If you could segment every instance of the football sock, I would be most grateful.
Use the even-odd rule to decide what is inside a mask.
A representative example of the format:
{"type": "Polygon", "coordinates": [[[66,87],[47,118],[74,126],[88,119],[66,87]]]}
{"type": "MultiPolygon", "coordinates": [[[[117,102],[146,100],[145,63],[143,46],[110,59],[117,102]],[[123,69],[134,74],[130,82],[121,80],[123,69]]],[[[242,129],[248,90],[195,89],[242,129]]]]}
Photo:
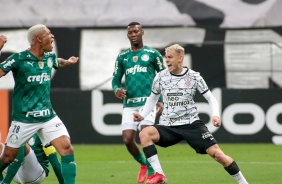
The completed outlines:
{"type": "Polygon", "coordinates": [[[62,171],[62,173],[64,178],[65,184],[75,184],[76,170],[76,164],[74,160],[74,155],[72,154],[73,155],[69,155],[63,156],[61,157],[62,171]]]}
{"type": "Polygon", "coordinates": [[[153,168],[147,159],[146,158],[146,163],[148,170],[148,175],[153,175],[155,172],[153,168]]]}
{"type": "Polygon", "coordinates": [[[61,164],[58,159],[57,157],[57,153],[56,152],[51,154],[48,157],[49,160],[55,173],[60,184],[64,184],[64,179],[62,173],[62,169],[61,164]]]}
{"type": "Polygon", "coordinates": [[[235,161],[233,161],[230,165],[224,168],[239,184],[248,184],[248,183],[244,177],[235,161]]]}
{"type": "Polygon", "coordinates": [[[3,180],[3,176],[2,171],[3,171],[2,166],[3,168],[2,161],[0,161],[0,171],[1,169],[0,176],[0,182],[3,180]]]}
{"type": "Polygon", "coordinates": [[[146,156],[148,161],[151,165],[155,172],[157,172],[164,175],[164,173],[161,167],[158,157],[157,153],[157,149],[156,149],[155,145],[150,145],[148,146],[143,148],[143,150],[146,156]]]}
{"type": "Polygon", "coordinates": [[[17,155],[14,161],[8,166],[6,175],[3,181],[3,183],[11,183],[14,177],[18,171],[21,165],[24,160],[24,155],[26,148],[25,144],[24,146],[21,146],[17,155]]]}
{"type": "Polygon", "coordinates": [[[146,159],[140,151],[138,155],[133,157],[136,161],[142,165],[146,165],[146,159]]]}

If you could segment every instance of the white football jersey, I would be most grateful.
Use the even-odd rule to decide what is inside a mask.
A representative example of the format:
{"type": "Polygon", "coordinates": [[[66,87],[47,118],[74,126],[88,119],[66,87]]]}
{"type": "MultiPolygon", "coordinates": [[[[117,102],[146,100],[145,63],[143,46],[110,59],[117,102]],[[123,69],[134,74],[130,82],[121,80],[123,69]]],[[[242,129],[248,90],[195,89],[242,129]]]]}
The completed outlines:
{"type": "Polygon", "coordinates": [[[182,74],[178,75],[174,75],[170,73],[168,69],[166,69],[158,73],[154,80],[152,88],[152,92],[157,95],[161,94],[163,98],[164,108],[162,114],[160,118],[159,124],[167,126],[175,126],[179,125],[190,124],[194,122],[195,120],[199,120],[197,108],[193,99],[197,89],[201,94],[203,94],[210,90],[209,89],[206,83],[199,73],[185,67],[183,68],[187,70],[182,74]]]}

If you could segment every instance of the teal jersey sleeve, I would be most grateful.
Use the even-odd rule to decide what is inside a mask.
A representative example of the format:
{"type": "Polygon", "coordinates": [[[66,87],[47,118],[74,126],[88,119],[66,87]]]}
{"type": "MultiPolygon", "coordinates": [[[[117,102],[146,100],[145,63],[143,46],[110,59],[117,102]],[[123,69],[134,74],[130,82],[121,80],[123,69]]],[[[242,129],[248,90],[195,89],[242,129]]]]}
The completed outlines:
{"type": "Polygon", "coordinates": [[[122,87],[121,84],[122,78],[124,74],[123,65],[123,58],[124,52],[120,54],[117,58],[115,62],[114,70],[113,74],[112,85],[112,89],[113,89],[115,93],[117,89],[122,87]]]}
{"type": "Polygon", "coordinates": [[[52,57],[52,61],[55,61],[51,63],[53,63],[53,68],[58,69],[59,67],[59,62],[57,57],[56,54],[52,53],[49,55],[52,57]]]}
{"type": "Polygon", "coordinates": [[[156,49],[152,49],[156,52],[152,53],[155,55],[155,59],[153,63],[156,71],[159,72],[165,69],[163,58],[159,51],[156,50],[156,49]]]}
{"type": "Polygon", "coordinates": [[[0,68],[7,74],[8,72],[12,70],[16,70],[18,61],[19,54],[17,53],[15,54],[14,54],[7,58],[4,62],[0,63],[0,68]]]}

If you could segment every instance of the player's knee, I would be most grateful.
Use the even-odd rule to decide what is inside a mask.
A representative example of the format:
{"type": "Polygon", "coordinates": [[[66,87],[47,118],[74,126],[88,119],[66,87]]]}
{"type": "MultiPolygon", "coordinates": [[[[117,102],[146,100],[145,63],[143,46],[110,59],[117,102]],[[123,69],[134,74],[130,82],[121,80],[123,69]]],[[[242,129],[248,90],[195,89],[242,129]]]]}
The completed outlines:
{"type": "Polygon", "coordinates": [[[149,135],[147,131],[146,132],[147,128],[146,128],[140,132],[139,135],[140,141],[142,142],[149,139],[149,135]]]}
{"type": "Polygon", "coordinates": [[[123,137],[123,143],[126,145],[130,145],[135,144],[135,140],[132,138],[127,137],[123,137]]]}
{"type": "Polygon", "coordinates": [[[228,162],[228,156],[226,156],[222,151],[219,151],[215,152],[215,160],[222,164],[224,166],[226,166],[228,162]]]}
{"type": "Polygon", "coordinates": [[[74,150],[71,144],[62,144],[64,145],[57,146],[56,149],[58,153],[62,156],[73,154],[74,154],[74,150]]]}
{"type": "Polygon", "coordinates": [[[8,154],[4,154],[2,158],[2,160],[1,160],[3,165],[6,166],[13,162],[16,156],[17,155],[8,154]]]}

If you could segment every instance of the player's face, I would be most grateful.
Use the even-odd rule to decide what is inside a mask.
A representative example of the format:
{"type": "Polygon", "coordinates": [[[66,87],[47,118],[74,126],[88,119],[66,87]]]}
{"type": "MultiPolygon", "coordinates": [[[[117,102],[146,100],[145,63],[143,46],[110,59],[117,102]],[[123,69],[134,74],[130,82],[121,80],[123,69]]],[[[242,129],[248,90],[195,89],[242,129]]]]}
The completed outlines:
{"type": "Polygon", "coordinates": [[[142,43],[142,37],[144,33],[144,31],[143,31],[141,26],[139,25],[131,25],[130,27],[129,25],[127,29],[128,33],[127,31],[127,36],[132,46],[133,45],[137,45],[141,43],[142,43]]]}
{"type": "Polygon", "coordinates": [[[178,74],[182,72],[182,62],[183,56],[180,55],[176,52],[172,50],[168,50],[170,51],[166,51],[165,57],[166,59],[166,63],[169,71],[174,74],[178,74]]]}
{"type": "Polygon", "coordinates": [[[43,32],[40,36],[42,49],[45,51],[50,52],[53,50],[53,46],[52,44],[54,40],[54,36],[48,28],[46,27],[43,32]]]}

